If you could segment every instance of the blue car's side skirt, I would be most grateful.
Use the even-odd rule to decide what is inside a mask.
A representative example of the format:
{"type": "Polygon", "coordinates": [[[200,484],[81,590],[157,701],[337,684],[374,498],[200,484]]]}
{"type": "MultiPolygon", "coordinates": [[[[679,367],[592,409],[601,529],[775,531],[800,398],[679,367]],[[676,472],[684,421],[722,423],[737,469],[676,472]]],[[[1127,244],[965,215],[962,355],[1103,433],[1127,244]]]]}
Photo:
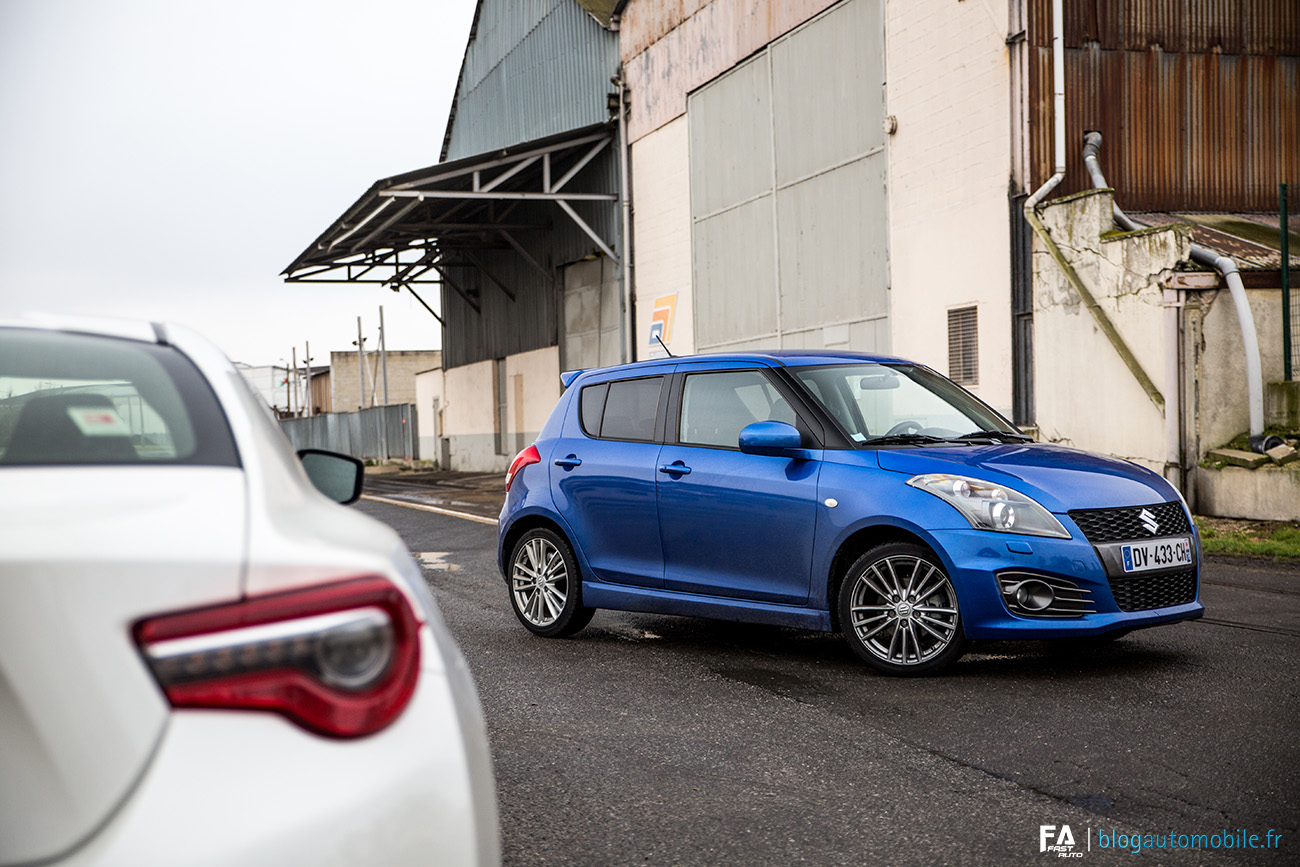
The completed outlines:
{"type": "Polygon", "coordinates": [[[830,612],[790,605],[701,595],[583,580],[583,604],[590,607],[774,625],[827,632],[831,631],[830,612]]]}

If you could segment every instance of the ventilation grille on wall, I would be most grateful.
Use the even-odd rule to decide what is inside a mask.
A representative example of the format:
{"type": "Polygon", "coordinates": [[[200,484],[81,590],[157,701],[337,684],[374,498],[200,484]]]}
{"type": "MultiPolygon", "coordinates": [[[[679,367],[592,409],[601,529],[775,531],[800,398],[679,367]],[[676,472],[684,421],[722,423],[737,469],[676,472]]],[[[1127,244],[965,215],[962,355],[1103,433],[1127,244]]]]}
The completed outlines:
{"type": "Polygon", "coordinates": [[[958,383],[964,385],[978,385],[978,359],[977,310],[974,306],[948,310],[949,377],[958,383]]]}

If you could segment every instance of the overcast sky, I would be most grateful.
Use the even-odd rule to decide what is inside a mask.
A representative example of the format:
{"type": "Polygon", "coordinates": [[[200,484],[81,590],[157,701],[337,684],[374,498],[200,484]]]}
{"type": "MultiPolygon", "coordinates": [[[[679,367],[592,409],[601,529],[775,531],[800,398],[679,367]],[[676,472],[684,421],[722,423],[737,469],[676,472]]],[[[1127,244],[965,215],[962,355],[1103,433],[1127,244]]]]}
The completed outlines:
{"type": "MultiPolygon", "coordinates": [[[[474,0],[224,0],[0,0],[0,319],[29,311],[127,316],[180,322],[200,329],[237,360],[255,364],[278,363],[309,340],[316,363],[328,362],[328,350],[351,350],[359,314],[373,347],[382,303],[390,349],[438,348],[440,326],[408,296],[376,286],[286,284],[278,273],[377,179],[436,163],[474,8],[474,0]]],[[[424,296],[437,307],[436,290],[424,296]]]]}

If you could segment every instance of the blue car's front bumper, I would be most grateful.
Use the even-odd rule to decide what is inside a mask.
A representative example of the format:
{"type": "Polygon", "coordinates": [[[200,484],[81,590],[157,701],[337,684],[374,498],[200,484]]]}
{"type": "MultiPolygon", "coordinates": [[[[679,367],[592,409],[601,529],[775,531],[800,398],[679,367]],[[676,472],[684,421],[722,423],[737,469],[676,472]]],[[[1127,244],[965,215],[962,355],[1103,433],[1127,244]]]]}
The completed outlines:
{"type": "MultiPolygon", "coordinates": [[[[1112,592],[1111,581],[1091,544],[1082,539],[1064,539],[992,533],[973,529],[929,531],[928,536],[950,572],[960,603],[965,632],[969,638],[992,640],[1019,639],[1046,639],[1070,636],[1087,637],[1119,630],[1125,631],[1201,617],[1205,609],[1199,598],[1199,556],[1196,565],[1196,596],[1188,603],[1136,611],[1121,611],[1112,592]],[[1036,574],[1066,580],[1089,592],[1096,612],[1073,617],[1048,617],[1013,614],[1004,600],[998,576],[1007,572],[1036,574]]],[[[1149,580],[1139,576],[1126,576],[1126,580],[1149,580]]]]}

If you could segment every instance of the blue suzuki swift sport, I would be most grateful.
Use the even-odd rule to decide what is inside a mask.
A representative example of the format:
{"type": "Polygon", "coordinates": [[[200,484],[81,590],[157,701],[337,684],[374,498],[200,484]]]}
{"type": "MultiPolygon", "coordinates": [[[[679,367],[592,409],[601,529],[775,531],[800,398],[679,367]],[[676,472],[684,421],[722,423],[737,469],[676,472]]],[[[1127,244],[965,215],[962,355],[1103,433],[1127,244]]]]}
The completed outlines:
{"type": "Polygon", "coordinates": [[[1032,441],[1001,416],[954,383],[926,367],[895,358],[851,353],[785,351],[740,355],[670,358],[564,374],[565,391],[536,442],[516,457],[506,478],[507,495],[499,523],[499,560],[514,611],[525,627],[542,637],[566,636],[583,628],[599,608],[724,619],[841,632],[861,659],[886,674],[931,673],[957,660],[969,639],[1036,639],[1119,636],[1132,630],[1199,617],[1200,541],[1180,494],[1159,475],[1123,460],[1032,441]]]}

